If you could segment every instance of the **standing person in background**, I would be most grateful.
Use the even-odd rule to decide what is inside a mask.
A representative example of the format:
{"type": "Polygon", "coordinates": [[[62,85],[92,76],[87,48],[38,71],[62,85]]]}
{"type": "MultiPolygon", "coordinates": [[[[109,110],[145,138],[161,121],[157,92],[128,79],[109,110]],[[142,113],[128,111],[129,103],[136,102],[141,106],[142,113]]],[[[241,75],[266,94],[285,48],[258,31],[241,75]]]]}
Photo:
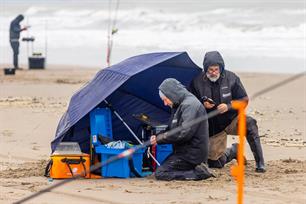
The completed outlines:
{"type": "Polygon", "coordinates": [[[11,22],[10,27],[10,44],[12,48],[13,52],[13,64],[15,69],[18,69],[19,67],[18,63],[19,47],[19,43],[20,33],[23,31],[28,29],[29,27],[30,26],[26,26],[22,28],[21,27],[20,23],[24,18],[24,16],[20,14],[11,22]]]}
{"type": "MultiPolygon", "coordinates": [[[[193,80],[190,86],[190,90],[200,101],[208,112],[218,110],[220,114],[214,117],[209,119],[210,151],[208,161],[209,167],[222,168],[227,163],[236,158],[238,143],[233,144],[231,148],[226,149],[227,135],[237,135],[237,111],[228,109],[228,105],[230,105],[232,100],[243,100],[247,102],[249,100],[246,92],[238,76],[232,72],[224,69],[224,62],[220,52],[215,51],[205,53],[203,65],[204,71],[193,80]]],[[[256,161],[256,172],[265,172],[264,158],[259,136],[258,132],[258,128],[256,120],[249,116],[247,116],[247,133],[246,138],[256,161]]]]}

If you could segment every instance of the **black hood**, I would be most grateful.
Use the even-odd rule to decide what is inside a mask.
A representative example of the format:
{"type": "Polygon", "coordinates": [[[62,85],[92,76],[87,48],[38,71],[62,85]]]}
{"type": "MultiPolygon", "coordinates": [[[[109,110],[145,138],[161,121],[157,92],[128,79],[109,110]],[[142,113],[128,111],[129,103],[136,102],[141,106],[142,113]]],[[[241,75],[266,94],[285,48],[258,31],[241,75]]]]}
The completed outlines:
{"type": "Polygon", "coordinates": [[[22,14],[18,15],[14,20],[13,19],[14,23],[20,23],[23,19],[24,21],[24,16],[22,14]]]}
{"type": "Polygon", "coordinates": [[[218,64],[220,67],[220,73],[222,73],[224,69],[224,61],[221,55],[218,51],[210,51],[212,52],[207,52],[204,57],[203,66],[205,72],[207,72],[208,67],[212,65],[218,64]]]}

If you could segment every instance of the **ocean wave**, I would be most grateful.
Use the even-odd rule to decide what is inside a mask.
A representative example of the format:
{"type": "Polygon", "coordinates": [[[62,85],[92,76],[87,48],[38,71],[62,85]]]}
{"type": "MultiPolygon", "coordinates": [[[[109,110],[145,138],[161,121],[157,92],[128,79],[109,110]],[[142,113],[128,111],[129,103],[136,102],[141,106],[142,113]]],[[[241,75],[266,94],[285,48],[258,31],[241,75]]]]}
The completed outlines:
{"type": "MultiPolygon", "coordinates": [[[[305,9],[281,9],[276,11],[252,9],[222,8],[200,12],[168,12],[160,10],[136,8],[128,10],[122,10],[118,11],[117,27],[119,31],[114,36],[114,49],[124,48],[148,52],[152,50],[170,50],[174,51],[185,50],[192,52],[207,50],[220,50],[233,56],[246,57],[256,57],[261,56],[268,57],[305,59],[305,36],[306,24],[304,19],[305,9]]],[[[64,9],[52,7],[40,7],[32,6],[24,13],[28,19],[22,23],[28,22],[32,26],[28,33],[23,32],[21,36],[32,35],[36,37],[35,49],[43,50],[46,38],[48,41],[48,48],[51,53],[60,50],[71,50],[71,54],[80,49],[92,52],[99,52],[106,49],[107,41],[107,32],[109,21],[108,11],[99,9],[64,9]]],[[[8,36],[9,23],[15,16],[11,14],[6,16],[0,16],[0,40],[1,53],[9,47],[8,36]]]]}
{"type": "MultiPolygon", "coordinates": [[[[230,27],[221,23],[214,25],[204,25],[196,27],[188,26],[185,28],[179,25],[169,25],[165,22],[158,25],[148,26],[144,28],[135,28],[119,29],[119,31],[114,37],[115,44],[119,46],[143,48],[149,49],[150,48],[181,50],[185,48],[191,47],[195,49],[207,48],[216,49],[226,49],[235,52],[241,52],[240,55],[257,55],[260,53],[266,56],[289,56],[303,58],[305,49],[304,47],[305,39],[305,34],[306,24],[302,23],[296,27],[274,26],[264,28],[256,30],[247,30],[230,27]]],[[[47,36],[49,47],[54,48],[69,47],[73,48],[78,47],[90,47],[94,48],[100,46],[106,46],[107,36],[107,28],[101,29],[73,29],[67,28],[43,30],[43,26],[41,30],[32,28],[30,35],[36,37],[35,46],[44,46],[44,41],[47,36]]],[[[8,39],[8,32],[0,32],[0,39],[8,39]]],[[[28,34],[23,32],[22,37],[28,34]]],[[[8,41],[5,45],[8,46],[8,41]]]]}
{"type": "Polygon", "coordinates": [[[305,8],[303,9],[282,9],[280,12],[287,15],[300,15],[305,17],[306,13],[306,9],[305,8]]]}
{"type": "MultiPolygon", "coordinates": [[[[180,28],[192,26],[201,26],[207,24],[215,24],[222,23],[228,26],[238,27],[246,29],[252,29],[252,27],[260,28],[277,25],[294,26],[304,21],[305,9],[293,9],[271,10],[260,10],[257,8],[244,9],[238,8],[222,8],[198,12],[167,12],[163,10],[159,10],[139,8],[132,9],[120,10],[119,9],[117,17],[117,25],[124,28],[162,24],[167,24],[170,26],[180,28]]],[[[92,9],[65,9],[50,7],[39,7],[31,6],[25,13],[31,20],[32,23],[40,20],[39,17],[47,16],[50,25],[50,29],[70,28],[81,27],[90,29],[91,28],[100,28],[107,25],[109,18],[108,10],[92,9]]],[[[113,10],[112,17],[115,15],[113,10]]]]}
{"type": "Polygon", "coordinates": [[[32,6],[28,8],[23,14],[26,16],[32,16],[47,15],[45,14],[51,11],[50,8],[41,6],[32,6]]]}

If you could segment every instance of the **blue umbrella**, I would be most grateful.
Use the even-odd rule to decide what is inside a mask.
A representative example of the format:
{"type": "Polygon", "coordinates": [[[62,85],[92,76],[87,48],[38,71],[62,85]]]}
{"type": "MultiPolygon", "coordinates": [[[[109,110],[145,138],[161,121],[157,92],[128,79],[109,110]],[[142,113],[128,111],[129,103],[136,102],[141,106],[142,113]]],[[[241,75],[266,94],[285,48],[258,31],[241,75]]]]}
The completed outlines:
{"type": "MultiPolygon", "coordinates": [[[[67,110],[62,117],[58,125],[55,138],[51,143],[52,153],[58,144],[63,141],[69,141],[78,142],[83,152],[89,152],[90,140],[90,135],[89,112],[98,107],[106,107],[104,100],[107,100],[134,132],[139,133],[142,124],[132,116],[135,114],[145,113],[153,119],[162,123],[166,124],[170,116],[170,109],[164,106],[158,94],[158,87],[165,78],[174,78],[178,80],[187,87],[193,78],[202,71],[190,58],[186,52],[163,52],[161,53],[153,53],[141,55],[129,58],[117,64],[99,71],[92,80],[73,95],[71,99],[67,110]]],[[[117,140],[133,140],[133,136],[117,117],[113,113],[112,120],[113,139],[117,140]]]]}

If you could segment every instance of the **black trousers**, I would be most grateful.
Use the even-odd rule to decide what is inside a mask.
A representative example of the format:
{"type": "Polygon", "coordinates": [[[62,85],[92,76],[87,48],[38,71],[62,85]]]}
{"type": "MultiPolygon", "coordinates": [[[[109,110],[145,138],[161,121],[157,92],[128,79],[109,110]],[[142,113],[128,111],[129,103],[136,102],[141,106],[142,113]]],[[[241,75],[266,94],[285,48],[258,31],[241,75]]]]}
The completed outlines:
{"type": "Polygon", "coordinates": [[[168,157],[160,167],[158,167],[155,173],[155,176],[157,180],[164,180],[168,181],[173,180],[199,180],[203,177],[199,171],[195,170],[196,165],[185,161],[179,158],[180,157],[174,154],[173,154],[168,157]]]}
{"type": "Polygon", "coordinates": [[[19,42],[17,41],[12,41],[10,42],[13,52],[13,62],[14,68],[18,68],[18,63],[19,47],[19,42]]]}

